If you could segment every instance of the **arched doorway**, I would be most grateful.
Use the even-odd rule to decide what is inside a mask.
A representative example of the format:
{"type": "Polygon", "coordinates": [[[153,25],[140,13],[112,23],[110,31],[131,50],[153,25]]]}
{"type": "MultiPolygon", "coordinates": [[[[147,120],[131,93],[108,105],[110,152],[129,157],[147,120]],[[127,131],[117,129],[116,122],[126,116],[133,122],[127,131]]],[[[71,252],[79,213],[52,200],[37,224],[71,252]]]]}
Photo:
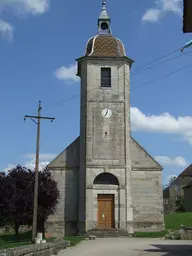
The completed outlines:
{"type": "Polygon", "coordinates": [[[93,183],[99,185],[104,185],[102,184],[109,185],[117,185],[117,186],[119,185],[119,181],[118,181],[117,177],[110,173],[102,173],[100,174],[95,178],[93,183]]]}
{"type": "Polygon", "coordinates": [[[118,194],[119,182],[116,176],[110,173],[100,173],[94,180],[93,184],[95,189],[97,193],[97,228],[100,229],[108,229],[115,228],[115,204],[118,202],[115,202],[115,197],[118,198],[118,194]]]}

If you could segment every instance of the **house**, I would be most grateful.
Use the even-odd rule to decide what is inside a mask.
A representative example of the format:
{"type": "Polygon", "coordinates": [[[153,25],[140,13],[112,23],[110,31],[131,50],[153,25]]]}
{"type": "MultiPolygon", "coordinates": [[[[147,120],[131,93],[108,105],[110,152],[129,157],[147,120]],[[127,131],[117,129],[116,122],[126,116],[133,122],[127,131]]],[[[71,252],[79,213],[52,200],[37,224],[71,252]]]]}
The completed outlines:
{"type": "Polygon", "coordinates": [[[174,212],[176,208],[175,205],[176,202],[179,197],[184,197],[184,189],[182,189],[192,181],[192,164],[191,164],[176,178],[175,179],[168,187],[164,189],[163,193],[164,203],[164,211],[165,213],[174,212]]]}
{"type": "Polygon", "coordinates": [[[192,1],[190,0],[184,0],[184,6],[183,21],[183,32],[186,33],[192,32],[192,1]]]}
{"type": "Polygon", "coordinates": [[[188,185],[184,187],[184,203],[185,211],[188,212],[192,212],[192,180],[188,185]]]}
{"type": "Polygon", "coordinates": [[[111,21],[106,9],[106,3],[102,2],[102,10],[97,22],[98,33],[89,39],[86,45],[85,55],[77,59],[78,65],[77,75],[81,78],[80,136],[58,155],[47,167],[51,172],[58,185],[60,192],[60,202],[54,215],[49,217],[47,224],[47,232],[54,234],[71,235],[73,234],[91,232],[97,229],[102,230],[119,230],[131,234],[135,231],[158,231],[164,229],[163,195],[162,184],[162,166],[131,136],[130,113],[130,71],[133,61],[126,55],[125,48],[121,40],[112,35],[111,28],[111,21]]]}

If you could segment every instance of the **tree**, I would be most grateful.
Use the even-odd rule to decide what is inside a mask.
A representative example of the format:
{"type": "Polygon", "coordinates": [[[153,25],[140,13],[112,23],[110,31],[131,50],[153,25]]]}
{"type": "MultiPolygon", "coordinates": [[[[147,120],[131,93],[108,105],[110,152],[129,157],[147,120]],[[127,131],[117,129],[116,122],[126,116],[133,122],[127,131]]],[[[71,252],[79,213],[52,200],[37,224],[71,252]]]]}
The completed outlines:
{"type": "Polygon", "coordinates": [[[40,172],[39,173],[39,184],[38,203],[38,225],[37,229],[44,234],[45,233],[45,229],[44,224],[47,219],[50,215],[53,215],[56,209],[57,204],[59,203],[58,198],[59,200],[59,191],[57,186],[57,182],[55,181],[51,175],[51,172],[46,169],[40,172]]]}
{"type": "Polygon", "coordinates": [[[32,210],[33,190],[33,186],[34,172],[29,169],[26,168],[19,165],[18,165],[10,171],[6,177],[6,183],[5,181],[6,191],[6,197],[9,203],[8,206],[8,219],[10,224],[14,225],[15,233],[18,236],[20,224],[21,225],[30,224],[31,218],[32,220],[32,210]]]}
{"type": "Polygon", "coordinates": [[[175,203],[176,209],[175,211],[178,212],[185,212],[184,203],[184,198],[183,197],[179,197],[176,201],[175,203]]]}
{"type": "Polygon", "coordinates": [[[0,226],[4,226],[6,223],[6,212],[7,208],[5,194],[5,175],[1,174],[0,177],[0,226]]]}
{"type": "MultiPolygon", "coordinates": [[[[35,176],[35,172],[19,165],[18,166],[9,171],[8,175],[4,178],[4,185],[2,189],[3,193],[3,199],[0,198],[0,202],[2,202],[2,207],[0,207],[0,211],[2,211],[2,216],[6,216],[6,220],[14,226],[16,236],[19,232],[19,225],[32,225],[33,215],[34,186],[35,176]]],[[[50,171],[46,170],[39,172],[39,179],[38,202],[38,231],[45,233],[44,232],[44,223],[47,219],[49,215],[54,214],[59,197],[59,191],[57,187],[57,184],[52,177],[50,171]]]]}

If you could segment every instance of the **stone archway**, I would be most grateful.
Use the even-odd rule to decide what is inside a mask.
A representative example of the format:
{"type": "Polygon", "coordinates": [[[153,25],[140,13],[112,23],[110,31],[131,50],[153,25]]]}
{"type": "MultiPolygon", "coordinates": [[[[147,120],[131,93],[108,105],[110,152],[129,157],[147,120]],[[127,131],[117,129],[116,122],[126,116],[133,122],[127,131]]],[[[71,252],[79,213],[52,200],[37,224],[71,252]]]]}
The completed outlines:
{"type": "Polygon", "coordinates": [[[119,186],[119,182],[116,176],[110,173],[102,173],[97,176],[96,177],[94,180],[93,184],[98,185],[114,185],[119,186]]]}
{"type": "Polygon", "coordinates": [[[115,228],[115,217],[117,218],[116,214],[115,213],[115,205],[117,205],[118,197],[119,182],[118,178],[114,175],[110,173],[102,173],[95,177],[95,178],[93,182],[94,189],[97,197],[97,228],[100,229],[108,229],[115,228]]]}

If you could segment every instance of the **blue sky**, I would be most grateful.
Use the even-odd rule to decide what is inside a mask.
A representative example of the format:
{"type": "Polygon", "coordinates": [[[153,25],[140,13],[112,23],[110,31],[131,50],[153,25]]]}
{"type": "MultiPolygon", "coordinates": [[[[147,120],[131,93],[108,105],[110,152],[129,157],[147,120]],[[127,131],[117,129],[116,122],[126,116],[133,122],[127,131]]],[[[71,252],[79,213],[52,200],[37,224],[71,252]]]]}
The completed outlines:
{"type": "MultiPolygon", "coordinates": [[[[60,152],[74,139],[79,135],[79,94],[80,86],[79,81],[75,76],[75,59],[84,55],[86,43],[89,38],[97,33],[97,19],[101,10],[101,0],[92,1],[84,0],[79,1],[63,0],[52,1],[42,0],[0,0],[0,75],[1,101],[0,103],[1,127],[0,140],[1,144],[0,171],[19,163],[32,167],[34,162],[36,127],[32,121],[28,120],[24,123],[24,114],[36,114],[38,100],[42,101],[44,115],[56,117],[54,124],[43,120],[41,130],[41,160],[44,165],[60,152]],[[75,95],[72,100],[67,100],[75,95]]],[[[163,176],[163,181],[166,185],[169,176],[179,174],[191,161],[192,139],[192,111],[190,106],[192,89],[191,82],[191,74],[192,66],[175,73],[175,71],[188,65],[192,64],[192,48],[187,50],[183,55],[178,51],[148,66],[149,70],[137,69],[145,64],[182,47],[185,43],[191,39],[191,34],[182,34],[182,0],[149,0],[141,1],[125,0],[108,0],[107,5],[108,12],[112,20],[112,33],[123,41],[128,57],[135,60],[132,70],[131,79],[131,101],[132,135],[145,147],[147,151],[159,160],[164,167],[163,176]],[[163,78],[167,74],[174,72],[174,74],[163,78]],[[155,82],[150,82],[160,77],[161,79],[155,82]],[[143,84],[139,89],[133,89],[143,84]]]]}

